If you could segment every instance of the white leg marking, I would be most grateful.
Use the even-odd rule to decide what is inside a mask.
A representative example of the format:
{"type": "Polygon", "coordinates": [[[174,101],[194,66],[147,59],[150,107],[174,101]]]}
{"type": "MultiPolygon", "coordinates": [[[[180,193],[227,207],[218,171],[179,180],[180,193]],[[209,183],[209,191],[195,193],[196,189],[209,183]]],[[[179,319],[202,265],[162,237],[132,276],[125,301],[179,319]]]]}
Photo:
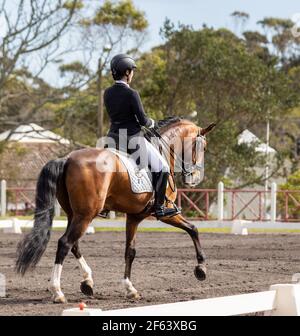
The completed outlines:
{"type": "Polygon", "coordinates": [[[58,264],[55,264],[53,268],[50,285],[51,286],[50,288],[54,296],[54,300],[57,301],[57,300],[64,299],[64,295],[62,291],[61,292],[60,282],[62,270],[62,265],[58,264]]]}
{"type": "Polygon", "coordinates": [[[131,282],[127,277],[126,279],[122,279],[122,283],[126,291],[126,296],[131,298],[131,297],[133,298],[138,296],[138,292],[137,291],[134,287],[131,282]]]}
{"type": "Polygon", "coordinates": [[[78,259],[78,261],[83,271],[83,273],[84,281],[88,280],[91,281],[91,282],[93,286],[92,271],[90,267],[89,267],[84,258],[85,257],[82,257],[78,259]]]}

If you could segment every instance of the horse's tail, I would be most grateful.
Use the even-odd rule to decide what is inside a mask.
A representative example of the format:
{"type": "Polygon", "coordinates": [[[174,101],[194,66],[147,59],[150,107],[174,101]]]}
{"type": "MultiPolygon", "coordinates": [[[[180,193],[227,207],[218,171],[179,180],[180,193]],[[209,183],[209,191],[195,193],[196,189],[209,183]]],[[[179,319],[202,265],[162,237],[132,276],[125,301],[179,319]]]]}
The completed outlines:
{"type": "Polygon", "coordinates": [[[41,171],[38,180],[36,190],[36,206],[34,216],[34,225],[32,230],[24,238],[19,244],[17,251],[16,271],[24,275],[29,268],[36,266],[46,249],[50,236],[50,232],[54,215],[54,210],[56,197],[57,183],[60,177],[63,175],[66,159],[56,159],[48,162],[41,171]]]}

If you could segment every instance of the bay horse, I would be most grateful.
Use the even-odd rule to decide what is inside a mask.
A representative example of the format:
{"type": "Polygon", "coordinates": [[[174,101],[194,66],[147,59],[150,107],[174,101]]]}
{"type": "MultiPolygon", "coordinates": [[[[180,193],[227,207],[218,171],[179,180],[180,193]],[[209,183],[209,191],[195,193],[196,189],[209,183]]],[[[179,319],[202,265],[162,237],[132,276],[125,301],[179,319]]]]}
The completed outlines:
{"type": "MultiPolygon", "coordinates": [[[[123,165],[117,155],[108,149],[102,148],[88,148],[74,151],[64,158],[49,161],[43,168],[38,179],[36,191],[36,205],[33,229],[20,241],[17,251],[16,271],[24,275],[27,270],[36,266],[45,251],[50,235],[54,213],[54,206],[56,198],[67,215],[68,222],[66,231],[58,241],[56,256],[51,279],[50,289],[55,303],[65,303],[66,299],[61,289],[60,279],[64,260],[70,250],[78,261],[83,272],[83,280],[81,284],[81,291],[88,296],[92,296],[94,283],[91,270],[81,253],[79,247],[79,240],[83,235],[89,225],[103,210],[118,211],[126,214],[126,236],[124,285],[127,298],[136,299],[140,296],[131,281],[131,268],[136,252],[135,245],[136,235],[139,223],[152,213],[147,206],[153,197],[153,193],[149,192],[138,194],[132,192],[128,174],[124,169],[113,173],[107,168],[111,162],[117,166],[123,165]]],[[[158,131],[164,141],[169,142],[175,139],[173,151],[178,155],[180,144],[188,137],[194,140],[200,139],[206,146],[205,135],[214,128],[215,124],[212,124],[206,128],[201,128],[192,122],[184,119],[172,117],[160,122],[158,131]]],[[[201,281],[205,280],[206,274],[205,257],[201,247],[197,228],[186,220],[180,213],[172,217],[160,219],[165,223],[184,230],[190,235],[196,251],[197,265],[194,271],[196,278],[201,281]]],[[[190,162],[189,179],[186,179],[187,174],[183,174],[185,185],[194,186],[199,182],[199,171],[197,167],[197,155],[195,146],[190,162]]],[[[177,191],[170,178],[167,190],[167,198],[173,203],[176,199],[177,191]]],[[[175,164],[175,156],[170,162],[171,177],[174,172],[175,164]]]]}

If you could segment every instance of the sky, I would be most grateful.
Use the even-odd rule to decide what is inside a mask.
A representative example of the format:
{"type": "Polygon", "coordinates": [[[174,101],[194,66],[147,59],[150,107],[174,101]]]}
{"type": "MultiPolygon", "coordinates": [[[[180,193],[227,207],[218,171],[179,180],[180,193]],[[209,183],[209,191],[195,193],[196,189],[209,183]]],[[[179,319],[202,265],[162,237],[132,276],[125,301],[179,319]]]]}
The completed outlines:
{"type": "Polygon", "coordinates": [[[160,43],[159,30],[167,16],[174,23],[180,22],[191,25],[196,29],[201,28],[204,23],[215,28],[224,27],[232,30],[238,32],[238,27],[235,26],[233,18],[230,17],[230,14],[237,10],[245,12],[249,14],[250,18],[248,23],[245,27],[246,30],[252,30],[257,29],[256,22],[265,17],[270,16],[284,18],[292,18],[292,16],[300,12],[300,0],[207,0],[133,0],[137,7],[145,12],[150,25],[148,39],[145,48],[149,48],[160,43]]]}

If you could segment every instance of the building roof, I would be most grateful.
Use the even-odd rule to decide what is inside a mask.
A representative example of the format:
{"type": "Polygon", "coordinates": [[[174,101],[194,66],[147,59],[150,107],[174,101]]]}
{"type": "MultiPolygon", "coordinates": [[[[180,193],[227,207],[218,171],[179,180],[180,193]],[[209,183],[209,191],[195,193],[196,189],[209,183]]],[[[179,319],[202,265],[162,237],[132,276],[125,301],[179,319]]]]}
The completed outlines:
{"type": "Polygon", "coordinates": [[[246,128],[238,137],[238,144],[242,144],[243,143],[251,145],[255,145],[256,143],[255,150],[255,151],[263,153],[276,153],[276,150],[265,143],[262,142],[257,136],[247,129],[246,128]]]}
{"type": "Polygon", "coordinates": [[[53,132],[46,130],[42,127],[33,123],[25,125],[21,125],[14,130],[9,130],[4,132],[0,134],[0,141],[12,141],[22,143],[59,143],[65,145],[69,145],[70,141],[61,137],[53,132]]]}

